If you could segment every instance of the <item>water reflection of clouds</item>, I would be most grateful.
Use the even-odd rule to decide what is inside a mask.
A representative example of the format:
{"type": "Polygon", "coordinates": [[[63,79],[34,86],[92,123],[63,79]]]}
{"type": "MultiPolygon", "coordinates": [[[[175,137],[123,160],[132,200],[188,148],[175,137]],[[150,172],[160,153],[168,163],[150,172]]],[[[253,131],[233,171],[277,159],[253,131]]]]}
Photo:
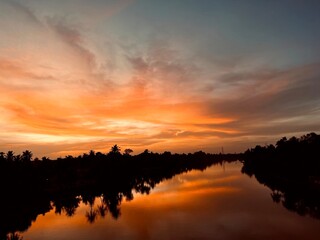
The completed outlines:
{"type": "MultiPolygon", "coordinates": [[[[134,200],[128,202],[124,201],[121,206],[122,216],[115,221],[108,212],[106,217],[97,219],[95,223],[90,225],[86,220],[85,214],[89,209],[88,205],[81,204],[73,218],[55,215],[53,210],[44,216],[39,216],[37,220],[24,235],[25,239],[39,240],[44,239],[90,239],[94,240],[107,239],[150,239],[155,240],[172,239],[176,240],[195,239],[236,239],[240,240],[261,239],[320,239],[320,222],[308,218],[303,218],[292,213],[271,201],[269,189],[246,176],[241,174],[239,164],[227,164],[224,169],[217,166],[212,167],[203,172],[195,171],[177,176],[160,184],[148,195],[136,194],[134,200]]],[[[95,204],[100,203],[97,198],[95,204]]]]}
{"type": "Polygon", "coordinates": [[[170,180],[160,183],[148,196],[137,194],[134,201],[128,204],[133,204],[138,208],[143,208],[147,206],[154,210],[156,208],[164,210],[166,208],[187,206],[204,198],[208,199],[217,195],[226,195],[241,191],[241,184],[237,186],[234,184],[242,175],[232,170],[239,165],[237,164],[231,165],[226,171],[217,166],[203,171],[193,171],[177,176],[170,180]]]}
{"type": "Polygon", "coordinates": [[[137,231],[138,239],[236,239],[289,239],[315,239],[314,236],[318,234],[319,223],[298,217],[273,204],[269,198],[270,194],[267,188],[258,184],[246,176],[234,171],[239,166],[231,164],[223,171],[215,166],[202,173],[195,171],[190,174],[184,174],[161,185],[162,191],[153,193],[149,196],[142,196],[139,200],[128,203],[126,210],[127,216],[126,223],[137,231]],[[137,213],[142,217],[136,219],[137,213]]]}

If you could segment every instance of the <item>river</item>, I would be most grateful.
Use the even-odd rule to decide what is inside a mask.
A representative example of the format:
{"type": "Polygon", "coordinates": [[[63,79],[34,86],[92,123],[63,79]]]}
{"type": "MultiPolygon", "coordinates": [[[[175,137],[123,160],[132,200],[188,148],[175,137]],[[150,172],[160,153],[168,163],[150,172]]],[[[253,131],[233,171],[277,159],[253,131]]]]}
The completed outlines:
{"type": "Polygon", "coordinates": [[[257,180],[241,173],[242,164],[237,162],[215,165],[203,171],[195,170],[175,176],[171,179],[161,182],[148,194],[135,193],[132,200],[122,201],[117,217],[106,211],[101,214],[103,207],[102,195],[89,203],[81,202],[74,215],[70,217],[62,211],[60,215],[55,213],[55,208],[43,215],[39,215],[28,230],[21,233],[24,240],[52,240],[89,239],[93,240],[110,239],[149,239],[158,240],[218,239],[320,239],[320,220],[307,216],[301,216],[294,212],[289,211],[280,204],[272,202],[271,189],[258,183],[257,180]]]}

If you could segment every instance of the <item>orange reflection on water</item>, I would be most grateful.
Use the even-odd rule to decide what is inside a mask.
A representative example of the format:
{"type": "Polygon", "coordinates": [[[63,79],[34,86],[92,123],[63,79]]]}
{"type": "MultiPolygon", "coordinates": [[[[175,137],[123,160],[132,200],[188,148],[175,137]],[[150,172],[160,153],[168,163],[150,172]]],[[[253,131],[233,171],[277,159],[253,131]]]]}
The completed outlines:
{"type": "MultiPolygon", "coordinates": [[[[204,179],[201,176],[202,173],[198,171],[194,171],[193,174],[184,174],[166,182],[160,183],[153,193],[148,196],[142,195],[136,195],[135,199],[133,203],[137,207],[151,206],[154,208],[160,208],[166,205],[188,204],[189,202],[193,202],[200,198],[204,198],[210,195],[217,194],[222,195],[235,192],[240,191],[240,189],[235,187],[230,186],[226,186],[227,183],[234,181],[239,177],[235,176],[223,177],[218,177],[214,179],[204,179]]],[[[213,173],[210,169],[209,171],[213,173]]]]}
{"type": "MultiPolygon", "coordinates": [[[[45,229],[48,228],[52,228],[56,230],[54,231],[60,230],[64,230],[67,226],[80,227],[78,228],[84,227],[88,225],[88,221],[86,220],[85,215],[90,209],[90,206],[85,204],[81,202],[76,210],[75,215],[71,216],[73,217],[66,216],[64,211],[60,214],[55,213],[55,209],[51,210],[51,211],[43,215],[39,215],[36,220],[32,225],[32,229],[37,230],[45,229]]],[[[98,203],[98,200],[94,202],[98,203]]]]}
{"type": "MultiPolygon", "coordinates": [[[[38,239],[34,236],[45,236],[50,239],[50,233],[54,236],[69,236],[70,232],[78,232],[84,231],[84,234],[89,234],[91,227],[98,228],[103,226],[129,228],[133,228],[141,234],[144,230],[146,224],[148,224],[146,216],[139,216],[138,211],[144,212],[149,209],[155,214],[168,212],[173,208],[188,208],[193,209],[192,205],[204,198],[214,195],[220,195],[231,194],[241,190],[238,188],[225,185],[236,180],[238,176],[223,176],[221,169],[212,168],[204,172],[194,171],[189,173],[179,175],[168,181],[161,182],[149,195],[134,194],[134,200],[128,202],[124,200],[120,206],[122,214],[118,220],[114,220],[107,211],[105,218],[99,217],[94,221],[94,225],[89,224],[86,215],[90,210],[90,206],[81,202],[76,211],[76,214],[72,217],[65,216],[64,213],[57,215],[54,209],[44,215],[38,216],[36,220],[25,236],[31,235],[34,239],[38,239]],[[208,175],[213,178],[207,178],[208,175]]],[[[102,200],[96,198],[95,202],[91,209],[96,209],[102,200]]],[[[105,228],[106,233],[111,234],[105,228]]]]}
{"type": "Polygon", "coordinates": [[[117,220],[112,217],[111,213],[107,212],[105,217],[98,216],[92,225],[87,221],[86,214],[91,208],[95,211],[102,200],[97,197],[92,207],[81,203],[74,216],[56,215],[53,210],[43,216],[39,216],[28,231],[23,233],[24,239],[36,240],[45,239],[49,240],[86,239],[98,240],[107,239],[153,239],[157,240],[168,239],[182,240],[187,239],[240,239],[318,239],[320,235],[319,230],[320,222],[310,218],[305,218],[288,211],[280,205],[274,204],[270,196],[270,190],[253,179],[240,173],[241,164],[228,164],[224,167],[214,166],[202,172],[193,170],[189,173],[178,175],[157,185],[149,195],[134,194],[134,198],[131,202],[123,200],[121,206],[121,215],[117,220]]]}

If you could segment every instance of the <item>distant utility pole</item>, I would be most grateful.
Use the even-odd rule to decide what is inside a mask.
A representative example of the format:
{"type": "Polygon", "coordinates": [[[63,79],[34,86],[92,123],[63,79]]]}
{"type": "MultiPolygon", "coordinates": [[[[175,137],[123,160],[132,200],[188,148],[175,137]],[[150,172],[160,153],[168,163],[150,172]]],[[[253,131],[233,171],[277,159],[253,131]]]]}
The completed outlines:
{"type": "Polygon", "coordinates": [[[221,154],[224,154],[224,147],[222,147],[221,150],[221,154]]]}

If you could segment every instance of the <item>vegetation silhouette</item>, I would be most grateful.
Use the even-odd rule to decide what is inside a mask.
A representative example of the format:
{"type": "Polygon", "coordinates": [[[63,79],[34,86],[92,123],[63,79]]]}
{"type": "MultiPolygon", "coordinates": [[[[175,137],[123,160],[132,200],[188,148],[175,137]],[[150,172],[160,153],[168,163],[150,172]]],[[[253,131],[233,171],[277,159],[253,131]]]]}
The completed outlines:
{"type": "Polygon", "coordinates": [[[57,214],[63,214],[69,217],[74,215],[81,202],[89,207],[85,215],[89,223],[93,223],[99,218],[104,218],[108,213],[114,220],[122,216],[120,207],[123,200],[129,201],[133,199],[133,192],[148,194],[157,184],[178,174],[196,169],[202,171],[211,165],[220,163],[224,160],[233,161],[241,157],[237,154],[208,154],[201,151],[187,154],[173,154],[169,152],[160,153],[153,153],[147,150],[140,154],[132,156],[132,149],[127,149],[121,154],[121,148],[115,144],[107,154],[96,152],[92,150],[77,157],[69,156],[52,160],[46,157],[32,159],[33,155],[31,151],[26,150],[20,155],[18,161],[14,152],[0,153],[0,189],[1,193],[0,203],[3,207],[0,219],[0,239],[6,239],[10,236],[12,240],[16,237],[21,237],[17,232],[25,232],[36,219],[39,214],[44,214],[52,210],[57,214]]]}
{"type": "Polygon", "coordinates": [[[3,207],[0,219],[0,239],[22,239],[21,233],[27,230],[40,214],[44,214],[52,210],[57,214],[63,214],[71,218],[82,203],[89,207],[85,213],[88,223],[93,223],[100,218],[104,218],[107,214],[117,220],[121,215],[121,204],[124,200],[131,201],[134,197],[133,193],[149,194],[152,189],[162,181],[169,179],[176,175],[193,170],[204,170],[214,164],[222,164],[226,161],[231,162],[239,159],[243,162],[242,173],[255,177],[258,181],[271,189],[271,197],[274,202],[281,203],[284,207],[301,215],[308,215],[320,220],[320,135],[309,133],[299,138],[293,137],[289,139],[285,138],[280,139],[275,145],[257,146],[241,154],[208,154],[201,151],[187,154],[172,154],[171,152],[155,153],[146,150],[137,155],[132,155],[132,149],[125,149],[122,155],[119,145],[114,145],[108,153],[96,152],[92,150],[76,157],[68,156],[54,160],[45,157],[33,159],[33,153],[27,150],[17,155],[12,151],[0,152],[0,188],[1,194],[0,203],[3,207]]]}
{"type": "Polygon", "coordinates": [[[320,135],[313,133],[309,133],[298,138],[294,137],[288,139],[285,137],[279,140],[275,145],[257,146],[246,151],[243,156],[243,165],[242,172],[250,176],[254,176],[260,183],[269,187],[272,191],[271,195],[273,202],[280,203],[287,209],[296,212],[301,215],[308,215],[315,218],[320,219],[320,135]]]}

